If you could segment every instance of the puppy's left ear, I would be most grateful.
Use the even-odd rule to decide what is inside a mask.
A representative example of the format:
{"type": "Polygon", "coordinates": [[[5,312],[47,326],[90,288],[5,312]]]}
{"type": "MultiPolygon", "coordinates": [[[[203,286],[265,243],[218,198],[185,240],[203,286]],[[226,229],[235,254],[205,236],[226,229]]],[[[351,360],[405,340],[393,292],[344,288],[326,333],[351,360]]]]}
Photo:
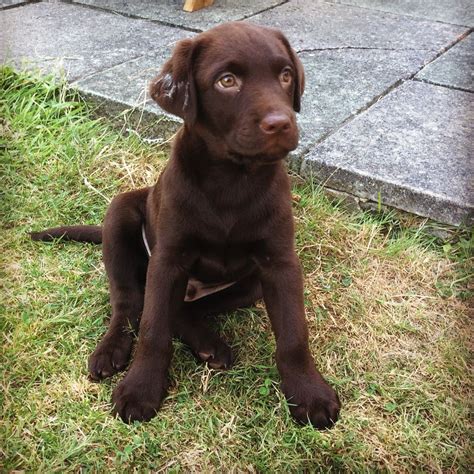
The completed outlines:
{"type": "Polygon", "coordinates": [[[173,52],[172,56],[163,66],[159,74],[155,79],[151,81],[149,89],[151,96],[160,107],[171,114],[181,117],[187,123],[192,124],[196,121],[197,115],[197,96],[196,87],[193,75],[193,62],[197,44],[196,40],[190,39],[185,39],[178,42],[173,52]]]}
{"type": "Polygon", "coordinates": [[[301,106],[301,98],[304,92],[305,84],[305,78],[304,69],[303,65],[296,52],[288,45],[289,49],[290,55],[292,59],[295,70],[295,82],[293,102],[293,108],[296,112],[300,112],[301,106]]]}
{"type": "Polygon", "coordinates": [[[301,98],[304,92],[305,84],[305,79],[304,68],[302,63],[297,54],[290,45],[286,37],[278,30],[274,30],[277,34],[277,35],[282,42],[291,58],[293,65],[295,73],[295,82],[293,96],[293,108],[296,112],[300,112],[301,106],[301,98]]]}

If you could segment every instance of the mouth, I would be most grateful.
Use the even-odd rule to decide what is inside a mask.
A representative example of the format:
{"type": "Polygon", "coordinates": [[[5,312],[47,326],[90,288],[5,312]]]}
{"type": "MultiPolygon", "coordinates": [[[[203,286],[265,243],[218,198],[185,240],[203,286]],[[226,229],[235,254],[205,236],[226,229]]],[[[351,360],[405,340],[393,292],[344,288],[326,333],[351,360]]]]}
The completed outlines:
{"type": "Polygon", "coordinates": [[[277,139],[265,141],[267,143],[251,146],[243,146],[238,143],[228,147],[228,155],[231,160],[240,164],[248,163],[271,164],[285,159],[289,152],[295,149],[298,144],[298,137],[297,135],[293,138],[277,139]]]}
{"type": "Polygon", "coordinates": [[[239,153],[233,152],[229,152],[228,156],[230,160],[236,164],[245,166],[254,165],[269,165],[274,164],[286,158],[288,152],[283,153],[278,155],[272,154],[273,155],[262,154],[244,155],[239,153]]]}

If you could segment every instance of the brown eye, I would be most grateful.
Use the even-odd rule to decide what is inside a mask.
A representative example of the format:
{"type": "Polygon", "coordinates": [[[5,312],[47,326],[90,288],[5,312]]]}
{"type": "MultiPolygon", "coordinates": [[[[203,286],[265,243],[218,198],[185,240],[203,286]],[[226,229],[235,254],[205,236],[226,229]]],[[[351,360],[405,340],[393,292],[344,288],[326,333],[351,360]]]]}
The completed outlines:
{"type": "Polygon", "coordinates": [[[280,77],[280,81],[284,84],[286,85],[291,83],[292,79],[293,79],[292,72],[289,68],[286,68],[281,72],[280,77]]]}
{"type": "Polygon", "coordinates": [[[230,88],[236,86],[237,83],[236,78],[233,74],[225,74],[219,79],[217,83],[220,87],[225,88],[230,88]]]}

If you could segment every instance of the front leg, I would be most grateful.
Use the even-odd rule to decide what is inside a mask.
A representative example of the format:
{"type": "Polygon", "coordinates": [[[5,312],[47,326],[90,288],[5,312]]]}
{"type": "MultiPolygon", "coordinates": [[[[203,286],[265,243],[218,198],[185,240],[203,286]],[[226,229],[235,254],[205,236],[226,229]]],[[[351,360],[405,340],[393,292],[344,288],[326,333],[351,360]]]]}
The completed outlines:
{"type": "Polygon", "coordinates": [[[155,416],[166,394],[168,385],[168,370],[172,353],[172,329],[171,321],[175,314],[180,311],[184,298],[187,281],[187,276],[163,250],[155,248],[149,262],[145,291],[144,308],[140,328],[136,354],[129,370],[124,378],[113,392],[112,400],[114,405],[114,412],[120,416],[124,422],[141,421],[147,421],[155,416]]]}
{"type": "Polygon", "coordinates": [[[269,315],[276,340],[276,360],[281,379],[282,390],[289,403],[290,412],[297,421],[304,424],[309,423],[319,429],[330,428],[337,420],[340,408],[340,403],[336,393],[323,378],[316,368],[309,349],[307,325],[304,312],[303,281],[299,262],[295,253],[291,251],[287,255],[281,256],[267,257],[263,259],[261,280],[265,304],[269,315]]]}

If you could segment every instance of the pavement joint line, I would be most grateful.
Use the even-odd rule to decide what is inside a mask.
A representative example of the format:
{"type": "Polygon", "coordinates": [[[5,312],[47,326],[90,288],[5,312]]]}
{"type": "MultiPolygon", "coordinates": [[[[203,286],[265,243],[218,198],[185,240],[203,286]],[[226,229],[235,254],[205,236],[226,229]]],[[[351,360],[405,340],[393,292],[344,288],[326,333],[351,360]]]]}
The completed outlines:
{"type": "Polygon", "coordinates": [[[434,51],[430,49],[420,48],[391,48],[381,47],[345,46],[341,46],[339,47],[315,48],[308,48],[297,50],[298,54],[302,53],[306,53],[326,51],[352,50],[368,50],[391,51],[434,51]]]}
{"type": "Polygon", "coordinates": [[[9,10],[26,6],[31,4],[40,3],[43,1],[41,0],[26,0],[20,3],[10,5],[0,6],[0,11],[9,10]]]}
{"type": "Polygon", "coordinates": [[[415,77],[414,76],[413,81],[419,82],[431,85],[441,87],[452,90],[457,91],[465,92],[469,93],[474,94],[474,91],[469,89],[451,85],[447,84],[443,84],[429,80],[424,78],[419,78],[415,77]]]}
{"type": "Polygon", "coordinates": [[[357,8],[365,10],[374,11],[385,14],[398,16],[412,19],[420,21],[425,21],[434,23],[438,23],[446,25],[457,26],[461,27],[470,28],[469,25],[462,24],[449,22],[440,20],[424,18],[425,17],[410,15],[405,13],[399,12],[392,12],[371,7],[367,7],[359,5],[338,2],[336,3],[326,1],[325,3],[329,5],[340,5],[357,8]]]}
{"type": "Polygon", "coordinates": [[[242,19],[241,19],[237,21],[241,21],[249,19],[259,14],[275,9],[287,3],[289,3],[290,0],[286,0],[282,1],[276,5],[270,6],[259,11],[243,17],[242,19]]]}
{"type": "Polygon", "coordinates": [[[449,44],[440,50],[435,56],[435,57],[430,60],[421,66],[417,72],[411,77],[409,78],[411,79],[417,74],[419,73],[430,64],[437,60],[440,57],[451,49],[470,35],[474,30],[474,28],[469,28],[468,30],[463,33],[449,44]]]}
{"type": "Polygon", "coordinates": [[[60,3],[66,4],[73,5],[87,9],[100,11],[130,19],[135,19],[151,23],[191,32],[195,33],[199,33],[203,31],[202,29],[192,28],[174,24],[170,22],[159,20],[152,19],[131,14],[124,13],[107,8],[105,8],[94,5],[79,3],[77,3],[73,0],[60,0],[60,3]]]}

